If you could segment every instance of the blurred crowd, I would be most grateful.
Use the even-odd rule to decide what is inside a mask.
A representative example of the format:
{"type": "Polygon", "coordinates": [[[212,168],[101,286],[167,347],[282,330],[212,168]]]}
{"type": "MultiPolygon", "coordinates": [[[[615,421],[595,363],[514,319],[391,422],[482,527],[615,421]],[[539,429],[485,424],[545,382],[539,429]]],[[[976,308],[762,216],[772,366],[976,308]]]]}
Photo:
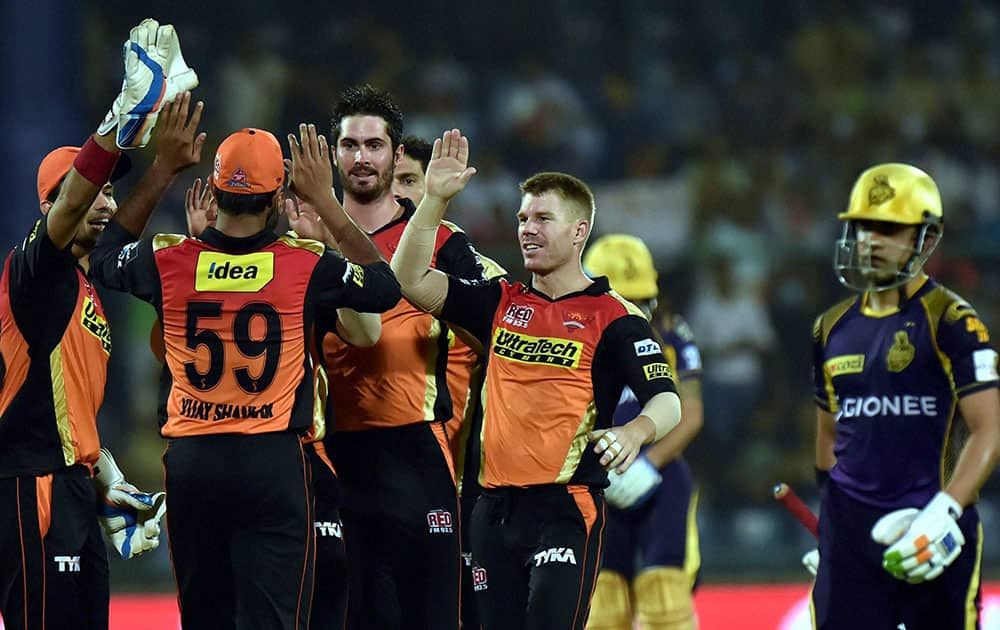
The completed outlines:
{"type": "MultiPolygon", "coordinates": [[[[830,263],[839,228],[835,214],[845,206],[851,183],[861,169],[880,161],[907,161],[934,176],[943,196],[946,236],[928,269],[978,308],[982,319],[1000,336],[1000,171],[1000,9],[987,2],[936,3],[708,0],[696,3],[666,3],[656,0],[512,0],[499,6],[443,2],[373,2],[347,6],[247,0],[239,4],[204,1],[197,10],[166,9],[159,18],[183,31],[185,56],[202,78],[196,96],[206,102],[207,155],[232,130],[248,126],[267,128],[280,138],[302,120],[328,128],[329,105],[345,86],[366,81],[392,91],[405,112],[406,132],[430,139],[455,126],[470,137],[477,176],[452,205],[449,218],[466,228],[476,243],[520,278],[521,264],[514,240],[519,180],[539,170],[565,170],[593,184],[598,204],[596,233],[625,232],[644,237],[658,260],[664,306],[686,316],[704,355],[705,428],[689,452],[702,489],[703,578],[771,576],[793,571],[809,537],[769,499],[772,484],[787,480],[815,505],[812,477],[814,418],[810,378],[810,332],[814,316],[847,294],[835,282],[830,263]]],[[[100,428],[130,471],[144,469],[153,481],[133,479],[143,487],[156,484],[163,445],[155,431],[156,365],[145,350],[152,309],[109,295],[116,322],[112,385],[100,428]]],[[[129,28],[135,8],[123,0],[88,0],[78,9],[85,29],[78,53],[95,85],[111,85],[121,65],[107,54],[106,38],[129,28]]],[[[183,232],[183,189],[211,168],[207,157],[200,169],[176,184],[152,229],[183,232]]],[[[1000,480],[992,479],[983,498],[984,529],[1000,531],[1000,480]]],[[[109,95],[83,92],[79,104],[87,121],[100,119],[109,95]]],[[[986,542],[986,573],[1000,566],[1000,543],[986,542]]],[[[111,575],[124,581],[141,568],[115,567],[111,575]]],[[[19,224],[29,225],[29,206],[19,224]]]]}

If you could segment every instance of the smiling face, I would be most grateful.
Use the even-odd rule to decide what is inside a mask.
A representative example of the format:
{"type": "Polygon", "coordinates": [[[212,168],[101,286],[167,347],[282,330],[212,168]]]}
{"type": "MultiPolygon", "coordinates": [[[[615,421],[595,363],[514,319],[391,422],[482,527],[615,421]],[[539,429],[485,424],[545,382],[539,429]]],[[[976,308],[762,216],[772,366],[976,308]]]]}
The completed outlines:
{"type": "MultiPolygon", "coordinates": [[[[107,225],[117,212],[118,208],[114,195],[114,189],[112,183],[106,183],[98,193],[74,235],[73,246],[84,254],[92,252],[98,239],[107,225]]],[[[46,200],[41,203],[40,208],[42,214],[48,214],[54,203],[46,200]]]]}
{"type": "Polygon", "coordinates": [[[345,194],[362,203],[374,202],[390,192],[392,184],[395,164],[402,151],[402,144],[398,148],[398,152],[393,150],[385,120],[378,116],[365,115],[361,116],[347,116],[341,120],[336,150],[336,163],[345,194]]]}
{"type": "Polygon", "coordinates": [[[550,191],[539,194],[524,193],[518,215],[518,237],[525,269],[539,275],[545,275],[569,265],[577,264],[589,230],[589,221],[582,218],[569,202],[556,192],[550,191]]]}

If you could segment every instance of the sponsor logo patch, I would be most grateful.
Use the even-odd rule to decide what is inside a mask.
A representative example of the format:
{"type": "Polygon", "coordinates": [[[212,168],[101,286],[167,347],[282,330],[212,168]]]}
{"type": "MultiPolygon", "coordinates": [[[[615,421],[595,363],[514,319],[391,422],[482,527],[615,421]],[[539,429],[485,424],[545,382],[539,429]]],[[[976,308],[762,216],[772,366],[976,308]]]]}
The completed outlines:
{"type": "Polygon", "coordinates": [[[533,315],[534,311],[533,307],[514,304],[510,304],[507,308],[502,318],[503,322],[516,327],[526,328],[533,315]]]}
{"type": "Polygon", "coordinates": [[[934,396],[897,395],[891,396],[849,397],[840,402],[840,408],[836,420],[864,417],[883,417],[887,416],[906,417],[933,417],[938,415],[937,400],[934,396]]]}
{"type": "Polygon", "coordinates": [[[661,351],[659,344],[649,337],[640,341],[634,342],[635,355],[641,357],[644,356],[655,355],[661,351]]]}
{"type": "Polygon", "coordinates": [[[831,378],[833,377],[850,374],[862,373],[864,369],[865,355],[860,354],[837,356],[827,360],[824,364],[824,368],[826,372],[831,378]]]}
{"type": "Polygon", "coordinates": [[[498,327],[494,334],[492,347],[493,353],[506,359],[523,363],[539,363],[574,369],[578,367],[584,346],[583,342],[558,338],[535,337],[511,331],[498,327]]]}
{"type": "Polygon", "coordinates": [[[344,274],[341,281],[346,285],[349,280],[353,281],[357,286],[362,287],[364,286],[364,269],[358,265],[348,262],[344,274]]]}
{"type": "Polygon", "coordinates": [[[487,574],[486,570],[478,566],[474,566],[471,571],[473,587],[473,590],[477,592],[487,590],[488,586],[487,581],[487,574]]]}
{"type": "Polygon", "coordinates": [[[553,562],[577,565],[574,552],[571,548],[560,548],[548,548],[533,555],[536,567],[553,562]]]}
{"type": "Polygon", "coordinates": [[[69,572],[78,573],[81,571],[80,564],[80,556],[73,556],[63,555],[61,556],[54,556],[53,560],[57,563],[59,572],[69,572]]]}
{"type": "Polygon", "coordinates": [[[436,509],[428,512],[426,518],[429,530],[429,533],[453,533],[453,520],[450,512],[442,509],[436,509]]]}
{"type": "Polygon", "coordinates": [[[672,373],[669,364],[665,363],[652,363],[643,366],[643,370],[646,380],[649,381],[662,378],[672,379],[672,373]]]}
{"type": "Polygon", "coordinates": [[[101,341],[103,349],[109,356],[111,352],[111,337],[110,328],[107,322],[100,314],[97,309],[95,302],[89,297],[85,297],[81,317],[81,325],[92,335],[101,341]]]}
{"type": "Polygon", "coordinates": [[[203,292],[211,291],[222,292],[255,292],[260,290],[272,280],[274,275],[274,256],[272,252],[259,252],[242,255],[235,255],[218,252],[201,252],[198,257],[195,286],[196,291],[203,292]]]}
{"type": "Polygon", "coordinates": [[[337,522],[321,521],[315,521],[314,524],[317,536],[328,537],[342,538],[342,528],[341,523],[337,522]]]}
{"type": "Polygon", "coordinates": [[[996,351],[992,349],[980,349],[973,352],[973,361],[976,381],[983,382],[993,381],[998,379],[997,363],[998,356],[996,351]]]}

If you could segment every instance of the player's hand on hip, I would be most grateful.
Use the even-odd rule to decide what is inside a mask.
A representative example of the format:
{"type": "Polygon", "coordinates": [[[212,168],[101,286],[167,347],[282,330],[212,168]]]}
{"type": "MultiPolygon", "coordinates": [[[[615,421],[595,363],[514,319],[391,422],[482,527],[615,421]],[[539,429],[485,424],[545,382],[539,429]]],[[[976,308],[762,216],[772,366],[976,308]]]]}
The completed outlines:
{"type": "Polygon", "coordinates": [[[284,160],[290,175],[290,187],[300,199],[308,203],[315,204],[322,198],[333,196],[333,172],[329,148],[325,136],[318,133],[314,124],[300,123],[299,128],[300,139],[289,133],[288,138],[291,160],[284,160]]]}
{"type": "Polygon", "coordinates": [[[607,430],[599,430],[590,432],[588,440],[595,443],[594,452],[600,455],[600,464],[610,471],[614,470],[619,474],[625,473],[638,456],[642,445],[650,439],[647,428],[634,420],[622,426],[617,426],[607,430]]]}
{"type": "Polygon", "coordinates": [[[157,128],[158,139],[156,156],[153,163],[173,175],[200,162],[206,134],[197,132],[204,106],[203,102],[197,101],[191,113],[191,93],[186,91],[177,95],[175,99],[164,104],[160,113],[157,128]]]}
{"type": "Polygon", "coordinates": [[[469,158],[469,139],[462,134],[458,128],[445,131],[441,138],[434,140],[431,158],[427,166],[425,177],[425,194],[447,202],[462,190],[476,172],[475,168],[468,166],[469,158]]]}
{"type": "Polygon", "coordinates": [[[217,204],[212,193],[210,182],[206,179],[203,189],[201,178],[196,178],[192,186],[186,190],[185,204],[188,232],[191,236],[198,237],[209,227],[214,227],[218,216],[217,204]]]}
{"type": "Polygon", "coordinates": [[[936,578],[958,557],[965,542],[964,536],[957,522],[962,513],[962,508],[951,496],[942,491],[938,493],[924,508],[914,515],[913,508],[892,512],[880,519],[872,529],[872,537],[878,542],[891,541],[908,519],[913,518],[907,527],[883,554],[883,567],[896,578],[912,583],[918,583],[936,578]]]}
{"type": "Polygon", "coordinates": [[[616,508],[624,510],[639,508],[651,498],[662,481],[662,477],[659,472],[645,456],[640,455],[626,471],[621,474],[613,470],[608,472],[609,486],[605,490],[605,496],[609,504],[616,508]]]}
{"type": "Polygon", "coordinates": [[[122,88],[97,131],[102,136],[117,128],[116,143],[119,148],[126,149],[146,146],[157,121],[157,117],[163,103],[173,100],[176,94],[193,89],[198,85],[197,75],[184,61],[177,34],[172,25],[160,25],[156,20],[147,18],[131,30],[129,39],[123,45],[124,68],[122,88]]]}

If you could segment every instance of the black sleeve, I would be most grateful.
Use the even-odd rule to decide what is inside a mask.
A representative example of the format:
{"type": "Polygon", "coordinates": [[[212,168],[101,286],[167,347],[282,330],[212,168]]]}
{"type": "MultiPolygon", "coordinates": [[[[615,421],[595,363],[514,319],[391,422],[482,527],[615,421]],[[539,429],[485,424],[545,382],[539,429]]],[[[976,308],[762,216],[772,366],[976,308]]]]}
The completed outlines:
{"type": "Polygon", "coordinates": [[[484,268],[476,251],[471,241],[464,232],[453,232],[437,251],[435,268],[456,277],[471,280],[485,280],[484,268]]]}
{"type": "Polygon", "coordinates": [[[74,274],[76,260],[68,246],[65,250],[59,250],[48,236],[46,224],[48,218],[44,216],[36,221],[32,229],[14,249],[11,255],[10,272],[10,288],[12,304],[29,306],[36,303],[35,296],[42,292],[51,291],[54,285],[55,276],[59,274],[74,274]]]}
{"type": "Polygon", "coordinates": [[[152,303],[155,296],[160,295],[159,276],[156,266],[151,238],[139,240],[113,220],[107,226],[90,258],[90,274],[95,281],[112,290],[130,293],[143,300],[152,303]]]}
{"type": "Polygon", "coordinates": [[[487,348],[490,344],[492,326],[495,314],[500,302],[502,293],[501,278],[471,280],[448,275],[448,293],[439,318],[461,327],[478,339],[487,348]]]}
{"type": "Polygon", "coordinates": [[[350,308],[359,312],[380,313],[386,312],[395,306],[401,298],[400,286],[387,262],[379,262],[366,265],[359,265],[348,261],[331,250],[327,250],[322,256],[310,282],[315,289],[313,296],[318,312],[324,316],[329,316],[338,308],[350,308]]]}
{"type": "Polygon", "coordinates": [[[612,322],[604,331],[596,349],[594,367],[595,395],[598,388],[597,381],[606,379],[612,381],[610,388],[617,397],[622,389],[612,382],[617,376],[634,392],[640,404],[645,405],[655,394],[677,391],[672,372],[648,321],[639,315],[626,315],[612,322]]]}

